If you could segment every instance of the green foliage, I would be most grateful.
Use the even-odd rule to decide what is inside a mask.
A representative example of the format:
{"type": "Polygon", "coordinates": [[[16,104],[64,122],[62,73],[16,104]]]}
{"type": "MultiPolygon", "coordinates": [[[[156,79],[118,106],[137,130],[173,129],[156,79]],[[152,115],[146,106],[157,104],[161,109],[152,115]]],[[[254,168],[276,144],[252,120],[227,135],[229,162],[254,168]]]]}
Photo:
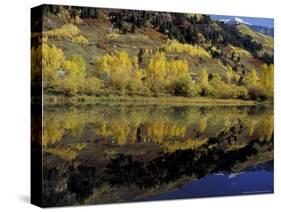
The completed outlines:
{"type": "Polygon", "coordinates": [[[257,84],[253,84],[248,87],[249,92],[251,99],[259,100],[263,100],[267,98],[267,93],[265,89],[260,83],[255,83],[257,84]]]}
{"type": "Polygon", "coordinates": [[[102,89],[104,89],[104,82],[101,80],[95,77],[88,77],[90,78],[85,78],[81,84],[80,91],[80,93],[90,95],[96,94],[100,92],[101,92],[102,89]]]}
{"type": "Polygon", "coordinates": [[[194,97],[199,95],[200,91],[201,91],[199,86],[194,83],[191,78],[190,75],[186,75],[188,76],[183,76],[178,78],[174,81],[172,82],[171,89],[173,94],[179,96],[194,97]]]}
{"type": "Polygon", "coordinates": [[[211,96],[218,98],[228,99],[235,98],[247,99],[248,97],[248,91],[245,87],[236,85],[234,84],[229,84],[224,82],[219,74],[214,74],[213,78],[210,82],[210,86],[206,89],[206,95],[211,96]]]}

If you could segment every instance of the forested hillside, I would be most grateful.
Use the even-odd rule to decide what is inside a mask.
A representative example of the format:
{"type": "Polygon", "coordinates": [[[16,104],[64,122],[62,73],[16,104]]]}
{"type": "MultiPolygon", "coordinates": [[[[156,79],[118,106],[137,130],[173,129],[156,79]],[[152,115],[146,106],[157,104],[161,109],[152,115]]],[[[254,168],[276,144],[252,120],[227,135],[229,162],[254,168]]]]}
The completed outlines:
{"type": "Polygon", "coordinates": [[[274,76],[273,38],[255,31],[243,23],[230,25],[213,20],[207,15],[161,12],[94,8],[66,6],[43,5],[42,9],[43,33],[40,33],[41,28],[36,29],[36,24],[40,25],[40,20],[34,23],[32,37],[32,81],[38,81],[42,67],[43,71],[44,89],[45,94],[69,97],[78,96],[127,96],[158,97],[162,96],[201,97],[220,99],[259,100],[257,101],[273,100],[274,76]]]}

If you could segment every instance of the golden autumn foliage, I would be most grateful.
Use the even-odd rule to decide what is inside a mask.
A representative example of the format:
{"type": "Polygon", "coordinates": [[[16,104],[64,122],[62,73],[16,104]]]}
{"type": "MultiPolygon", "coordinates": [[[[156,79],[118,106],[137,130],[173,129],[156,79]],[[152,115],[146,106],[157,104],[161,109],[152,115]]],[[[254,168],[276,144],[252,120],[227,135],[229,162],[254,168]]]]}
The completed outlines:
{"type": "Polygon", "coordinates": [[[58,72],[62,65],[65,59],[63,51],[55,46],[50,47],[46,44],[42,44],[42,46],[39,46],[37,50],[37,51],[41,51],[42,49],[42,66],[43,72],[44,86],[49,87],[53,87],[58,79],[58,72]]]}
{"type": "Polygon", "coordinates": [[[178,150],[195,150],[199,148],[201,146],[207,143],[208,142],[208,138],[202,138],[198,139],[194,138],[196,139],[188,139],[184,141],[175,141],[163,142],[163,145],[164,151],[169,152],[174,152],[178,150]]]}
{"type": "Polygon", "coordinates": [[[203,68],[201,72],[200,72],[198,77],[199,79],[199,85],[201,89],[201,93],[199,93],[203,96],[206,96],[207,91],[209,87],[209,77],[207,72],[205,68],[203,68]]]}
{"type": "Polygon", "coordinates": [[[251,53],[248,51],[244,49],[234,46],[230,45],[229,47],[231,48],[232,52],[235,56],[251,56],[251,53]]]}
{"type": "Polygon", "coordinates": [[[112,33],[108,33],[106,36],[106,39],[109,40],[114,40],[120,37],[120,36],[121,35],[116,32],[110,32],[112,33]]]}
{"type": "Polygon", "coordinates": [[[165,55],[162,53],[156,53],[149,61],[148,65],[147,66],[147,77],[150,82],[152,89],[153,90],[158,91],[164,87],[166,83],[166,79],[167,79],[165,75],[167,75],[167,68],[166,63],[167,63],[165,55]]]}
{"type": "Polygon", "coordinates": [[[211,57],[209,53],[201,47],[197,45],[185,44],[180,43],[176,40],[168,40],[166,44],[163,47],[163,48],[166,52],[173,53],[184,53],[192,56],[193,57],[205,57],[209,58],[211,57]]]}
{"type": "Polygon", "coordinates": [[[67,74],[75,75],[77,77],[85,77],[87,66],[85,60],[79,55],[72,55],[69,60],[65,60],[63,66],[63,67],[66,71],[67,74]]]}
{"type": "Polygon", "coordinates": [[[98,79],[94,77],[87,77],[86,71],[87,69],[87,65],[84,59],[79,55],[73,55],[66,61],[63,51],[55,46],[51,47],[44,43],[36,49],[32,49],[32,54],[34,54],[34,59],[32,62],[32,76],[35,77],[35,75],[43,71],[43,78],[44,88],[53,91],[59,92],[68,95],[74,95],[80,92],[89,94],[93,93],[103,87],[103,83],[98,79]],[[42,61],[38,58],[42,56],[42,61]],[[42,63],[42,71],[41,68],[41,61],[42,63]]]}
{"type": "Polygon", "coordinates": [[[145,94],[149,93],[149,90],[146,85],[145,85],[143,80],[146,76],[146,70],[137,68],[130,74],[130,79],[128,83],[128,87],[127,87],[130,92],[134,93],[145,94]]]}
{"type": "Polygon", "coordinates": [[[224,82],[219,74],[214,74],[212,80],[210,80],[209,86],[206,90],[206,95],[213,96],[213,97],[226,99],[237,98],[247,99],[248,97],[248,91],[245,87],[236,85],[237,84],[229,84],[224,82]]]}
{"type": "Polygon", "coordinates": [[[116,53],[115,55],[111,55],[107,54],[98,58],[96,62],[95,69],[95,73],[104,81],[107,86],[111,86],[115,89],[119,90],[120,91],[124,91],[128,84],[129,78],[133,68],[133,65],[131,60],[126,52],[121,51],[121,52],[116,53]]]}
{"type": "Polygon", "coordinates": [[[74,109],[66,110],[48,111],[44,117],[43,146],[45,151],[57,155],[62,158],[68,160],[74,159],[86,145],[83,143],[65,143],[65,136],[74,138],[78,141],[86,135],[93,135],[95,142],[103,142],[96,144],[105,145],[111,150],[105,154],[116,155],[116,150],[118,154],[118,147],[130,147],[130,145],[135,143],[157,146],[165,152],[174,152],[178,150],[195,150],[208,144],[209,138],[214,138],[220,134],[230,132],[232,127],[243,122],[242,135],[246,137],[242,142],[238,141],[229,143],[225,143],[228,150],[240,148],[246,145],[249,140],[258,140],[261,142],[270,142],[272,139],[274,127],[272,111],[253,113],[246,110],[234,108],[214,108],[203,112],[198,108],[190,108],[179,115],[172,110],[164,109],[156,112],[152,109],[142,108],[142,110],[127,110],[130,108],[122,107],[112,111],[112,108],[105,109],[102,105],[92,110],[80,110],[74,109]],[[93,132],[89,126],[92,126],[95,130],[93,132]],[[221,112],[221,116],[216,115],[221,112]]]}
{"type": "Polygon", "coordinates": [[[49,115],[44,116],[43,121],[43,142],[42,144],[44,147],[56,144],[60,141],[65,133],[69,133],[76,136],[80,134],[83,130],[85,123],[83,117],[81,117],[78,110],[73,109],[63,113],[59,114],[48,112],[47,114],[49,115]]]}
{"type": "MultiPolygon", "coordinates": [[[[112,29],[105,34],[105,40],[96,43],[105,42],[108,47],[103,49],[98,49],[105,54],[94,55],[95,61],[89,61],[92,55],[84,56],[87,61],[77,54],[73,55],[65,54],[62,49],[68,50],[62,41],[73,42],[82,45],[73,45],[75,50],[75,48],[89,43],[88,39],[82,34],[80,28],[79,11],[73,14],[63,8],[58,14],[61,20],[65,23],[59,27],[51,30],[44,31],[42,35],[35,33],[31,37],[37,37],[42,44],[36,48],[32,48],[32,76],[33,82],[40,81],[41,67],[43,71],[44,88],[51,93],[69,96],[80,95],[98,95],[163,96],[167,95],[188,97],[205,96],[213,98],[234,99],[272,100],[274,87],[274,69],[273,65],[263,65],[261,69],[248,71],[247,67],[243,67],[244,59],[240,62],[240,56],[252,57],[249,52],[241,48],[230,45],[227,48],[234,56],[239,57],[239,61],[236,65],[219,59],[213,58],[209,52],[199,45],[193,45],[186,43],[181,43],[175,39],[167,39],[166,43],[155,46],[141,48],[138,54],[134,51],[118,51],[112,48],[115,42],[123,40],[124,37],[120,35],[118,29],[112,29]],[[225,71],[222,73],[223,69],[217,70],[214,69],[215,65],[223,66],[225,71]],[[213,63],[208,71],[205,62],[213,63]],[[240,73],[240,65],[243,70],[243,74],[240,73]],[[198,66],[199,70],[193,70],[198,66]],[[120,40],[115,40],[120,36],[120,40]],[[54,42],[57,46],[53,45],[54,42]]],[[[210,51],[218,50],[220,54],[229,54],[219,47],[211,46],[210,51]]],[[[90,38],[94,38],[87,32],[90,38]]],[[[94,44],[94,41],[87,48],[94,44]]],[[[135,49],[140,47],[134,46],[135,49]]]]}
{"type": "Polygon", "coordinates": [[[76,36],[71,39],[72,42],[80,44],[88,44],[89,42],[85,36],[81,35],[77,36],[76,36]]]}
{"type": "Polygon", "coordinates": [[[199,81],[202,87],[208,86],[209,82],[208,78],[208,74],[205,68],[199,73],[199,81]]]}
{"type": "Polygon", "coordinates": [[[42,85],[42,50],[42,45],[39,45],[37,48],[33,47],[32,46],[31,53],[31,59],[32,57],[31,64],[31,80],[32,86],[37,87],[41,87],[42,85]]]}
{"type": "Polygon", "coordinates": [[[257,84],[259,81],[259,77],[258,77],[255,69],[252,69],[249,74],[248,74],[243,82],[246,86],[249,86],[257,84]]]}
{"type": "Polygon", "coordinates": [[[234,79],[235,75],[235,74],[230,66],[227,66],[226,76],[225,76],[227,84],[228,83],[232,83],[235,78],[234,79]]]}
{"type": "MultiPolygon", "coordinates": [[[[146,69],[147,71],[147,79],[152,91],[157,92],[167,89],[174,93],[176,88],[178,87],[186,84],[187,87],[192,84],[192,82],[188,68],[188,64],[186,60],[177,60],[179,59],[172,60],[168,60],[163,52],[157,52],[149,61],[146,69]]],[[[184,87],[183,90],[187,90],[184,87]]]]}
{"type": "Polygon", "coordinates": [[[262,141],[269,141],[271,140],[273,136],[274,126],[274,116],[272,115],[268,115],[270,116],[261,116],[263,117],[259,119],[259,123],[256,123],[255,128],[255,134],[261,142],[262,141]]]}
{"type": "Polygon", "coordinates": [[[217,74],[213,74],[211,80],[205,68],[199,73],[197,82],[192,78],[189,72],[188,63],[186,60],[174,59],[167,59],[165,52],[157,52],[151,56],[144,68],[139,68],[138,60],[136,56],[131,58],[126,52],[122,51],[111,54],[107,54],[97,58],[94,68],[93,74],[87,74],[87,66],[85,61],[80,55],[74,55],[66,60],[62,50],[53,45],[52,48],[45,43],[41,46],[31,52],[35,55],[32,65],[33,69],[39,68],[41,62],[39,59],[41,49],[43,58],[42,62],[44,81],[44,87],[49,89],[69,95],[82,94],[94,94],[101,91],[101,89],[108,89],[119,92],[119,94],[135,94],[146,95],[152,92],[156,94],[163,93],[169,93],[173,95],[191,97],[202,95],[217,98],[229,99],[234,98],[246,99],[250,98],[255,99],[273,98],[273,65],[264,65],[259,78],[254,69],[243,79],[243,85],[238,84],[240,77],[229,65],[224,76],[217,74]]]}
{"type": "Polygon", "coordinates": [[[80,92],[83,94],[92,95],[97,93],[101,91],[104,87],[104,82],[101,80],[95,77],[89,76],[91,77],[87,77],[83,80],[83,84],[81,85],[80,86],[80,92]]]}
{"type": "Polygon", "coordinates": [[[182,77],[187,77],[185,76],[189,75],[188,64],[186,60],[181,60],[175,59],[177,60],[171,60],[167,62],[167,77],[169,81],[172,81],[182,77]]]}
{"type": "MultiPolygon", "coordinates": [[[[241,86],[241,75],[232,70],[231,66],[227,65],[225,75],[214,74],[210,79],[207,70],[205,69],[198,73],[190,73],[187,59],[176,59],[172,57],[166,57],[165,52],[174,53],[183,53],[188,54],[193,57],[210,57],[208,52],[201,47],[188,44],[182,44],[175,40],[168,40],[166,44],[162,47],[162,51],[158,51],[145,54],[146,60],[141,66],[137,55],[131,57],[124,51],[119,51],[99,56],[94,63],[94,69],[91,73],[87,71],[87,65],[84,59],[78,55],[74,55],[66,60],[63,51],[55,46],[48,46],[49,41],[47,40],[36,49],[31,49],[34,56],[32,63],[32,69],[39,69],[42,62],[44,81],[44,87],[50,91],[53,91],[67,95],[86,94],[91,95],[100,93],[104,91],[115,94],[122,95],[142,95],[146,96],[151,94],[158,95],[168,94],[176,96],[194,97],[197,96],[207,96],[215,98],[234,99],[238,98],[243,99],[267,99],[273,97],[273,65],[263,65],[261,73],[259,77],[254,69],[244,78],[241,86]],[[40,61],[40,52],[42,49],[42,61],[40,61]]],[[[45,37],[70,40],[83,43],[88,43],[80,33],[78,27],[72,24],[67,24],[59,28],[45,32],[45,37]]],[[[36,71],[33,71],[32,77],[36,77],[36,71]]]]}
{"type": "Polygon", "coordinates": [[[255,70],[253,69],[248,75],[245,79],[244,82],[245,85],[249,90],[250,95],[252,99],[271,99],[273,98],[274,88],[274,69],[273,65],[269,65],[263,64],[260,76],[261,77],[257,76],[257,75],[255,70]]]}
{"type": "Polygon", "coordinates": [[[63,73],[62,73],[57,86],[62,92],[67,94],[72,95],[76,94],[79,90],[80,86],[85,78],[86,64],[84,60],[81,56],[77,55],[73,55],[69,60],[65,60],[62,66],[63,73]]]}
{"type": "Polygon", "coordinates": [[[74,37],[78,35],[79,35],[80,31],[78,27],[72,24],[66,24],[62,26],[62,27],[46,31],[45,33],[44,31],[44,35],[48,36],[49,38],[53,38],[59,40],[63,39],[64,40],[70,40],[74,37]]]}
{"type": "Polygon", "coordinates": [[[87,38],[80,34],[80,30],[76,25],[72,24],[66,24],[62,26],[62,27],[50,30],[47,31],[43,33],[43,36],[57,40],[64,40],[71,41],[75,43],[82,44],[88,44],[88,42],[87,38]]]}
{"type": "Polygon", "coordinates": [[[107,86],[124,92],[126,88],[132,91],[141,90],[145,90],[144,83],[153,91],[156,92],[165,91],[171,84],[180,79],[184,78],[188,78],[189,74],[188,69],[188,64],[186,60],[167,60],[167,59],[164,53],[157,53],[151,57],[145,69],[140,69],[138,66],[137,59],[136,57],[130,58],[127,53],[123,52],[117,52],[116,54],[112,55],[107,54],[98,58],[95,65],[95,72],[99,78],[103,80],[107,86]],[[145,81],[143,80],[145,77],[145,81]]]}
{"type": "Polygon", "coordinates": [[[201,91],[201,87],[193,81],[190,75],[186,75],[188,76],[181,77],[176,79],[171,85],[171,91],[174,95],[179,96],[191,97],[195,97],[199,95],[201,91]]]}
{"type": "Polygon", "coordinates": [[[86,144],[82,144],[76,143],[78,144],[70,144],[66,146],[65,146],[47,147],[43,150],[47,152],[58,156],[65,160],[72,160],[76,158],[80,152],[81,151],[86,147],[86,144]]]}
{"type": "Polygon", "coordinates": [[[262,70],[260,80],[262,85],[266,91],[266,92],[269,97],[273,97],[274,85],[274,69],[273,65],[268,65],[264,64],[262,67],[262,70]]]}

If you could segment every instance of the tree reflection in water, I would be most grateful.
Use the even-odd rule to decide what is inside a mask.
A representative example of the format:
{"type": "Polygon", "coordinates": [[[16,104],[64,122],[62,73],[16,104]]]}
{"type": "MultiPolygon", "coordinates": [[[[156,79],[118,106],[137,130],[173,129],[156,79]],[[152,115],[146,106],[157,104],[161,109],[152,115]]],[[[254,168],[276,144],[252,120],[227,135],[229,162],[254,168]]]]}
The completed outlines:
{"type": "Polygon", "coordinates": [[[273,110],[271,106],[247,107],[226,107],[220,106],[212,107],[208,106],[202,107],[190,106],[186,107],[144,106],[113,106],[96,105],[92,106],[65,108],[50,107],[45,109],[43,137],[44,161],[44,196],[46,205],[68,205],[133,201],[140,198],[165,192],[175,189],[192,180],[201,178],[208,175],[220,172],[237,173],[254,166],[273,160],[273,110]]]}

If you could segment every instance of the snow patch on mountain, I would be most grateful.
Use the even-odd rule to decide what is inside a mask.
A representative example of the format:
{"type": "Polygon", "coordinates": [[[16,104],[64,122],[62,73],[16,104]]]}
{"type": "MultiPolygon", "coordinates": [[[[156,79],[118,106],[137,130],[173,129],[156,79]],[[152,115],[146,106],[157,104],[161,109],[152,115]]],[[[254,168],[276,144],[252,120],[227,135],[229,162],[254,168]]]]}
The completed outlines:
{"type": "Polygon", "coordinates": [[[222,19],[219,21],[229,24],[238,24],[243,23],[241,24],[252,25],[250,23],[245,21],[241,18],[235,17],[231,18],[233,19],[222,19]]]}

